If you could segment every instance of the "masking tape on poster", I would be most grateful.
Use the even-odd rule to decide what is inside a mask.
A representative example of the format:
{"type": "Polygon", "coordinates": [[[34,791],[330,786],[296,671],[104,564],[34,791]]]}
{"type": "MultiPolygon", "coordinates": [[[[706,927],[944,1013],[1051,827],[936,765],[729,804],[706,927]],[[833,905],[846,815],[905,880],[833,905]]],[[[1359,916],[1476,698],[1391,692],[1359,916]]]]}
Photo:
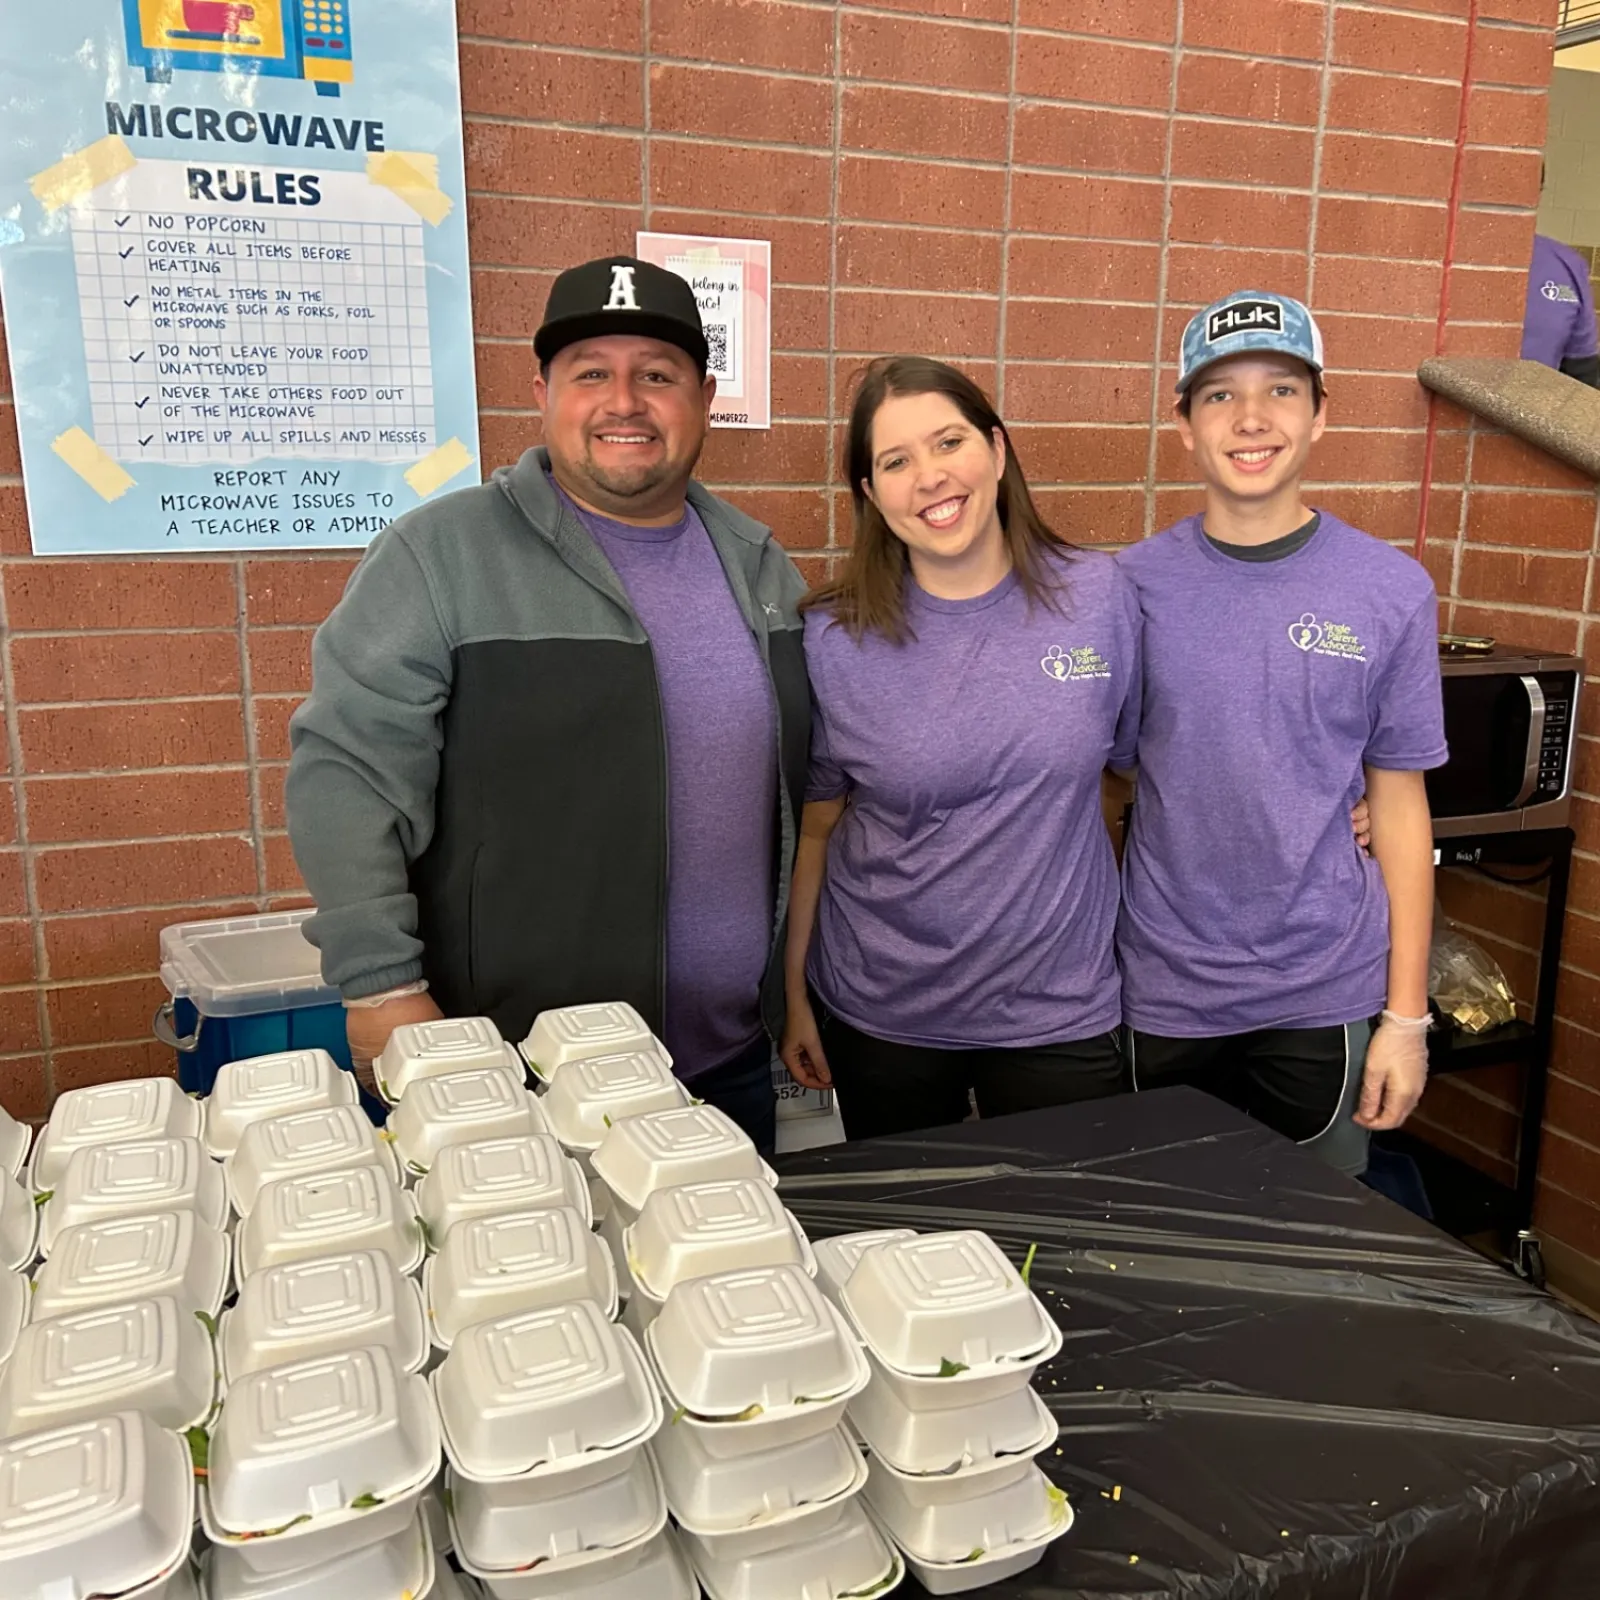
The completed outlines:
{"type": "Polygon", "coordinates": [[[438,160],[436,156],[420,152],[387,152],[368,156],[366,171],[369,182],[389,189],[433,226],[437,226],[453,211],[453,201],[438,188],[438,160]]]}
{"type": "Polygon", "coordinates": [[[84,197],[95,189],[132,169],[136,164],[136,158],[122,137],[110,135],[61,160],[37,174],[29,181],[32,191],[46,211],[53,212],[84,197]]]}
{"type": "Polygon", "coordinates": [[[52,441],[52,450],[97,493],[107,502],[115,501],[135,484],[135,480],[80,427],[74,426],[52,441]]]}
{"type": "Polygon", "coordinates": [[[404,474],[406,481],[420,498],[426,498],[472,463],[473,457],[459,438],[453,438],[416,463],[404,474]]]}

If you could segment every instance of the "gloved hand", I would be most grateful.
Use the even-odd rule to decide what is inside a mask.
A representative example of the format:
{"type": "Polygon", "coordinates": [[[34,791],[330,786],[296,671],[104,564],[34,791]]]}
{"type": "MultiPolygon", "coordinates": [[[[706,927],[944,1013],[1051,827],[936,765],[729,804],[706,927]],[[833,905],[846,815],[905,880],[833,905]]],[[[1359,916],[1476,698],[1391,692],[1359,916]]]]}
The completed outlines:
{"type": "Polygon", "coordinates": [[[356,1003],[346,1005],[346,1032],[356,1076],[369,1093],[377,1094],[374,1064],[395,1029],[405,1024],[442,1019],[443,1013],[427,992],[405,992],[374,1005],[356,1003]]]}
{"type": "Polygon", "coordinates": [[[1425,1088],[1428,1066],[1427,1035],[1432,1023],[1431,1017],[1405,1018],[1385,1010],[1368,1046],[1358,1109],[1353,1121],[1373,1131],[1399,1128],[1414,1110],[1425,1088]]]}

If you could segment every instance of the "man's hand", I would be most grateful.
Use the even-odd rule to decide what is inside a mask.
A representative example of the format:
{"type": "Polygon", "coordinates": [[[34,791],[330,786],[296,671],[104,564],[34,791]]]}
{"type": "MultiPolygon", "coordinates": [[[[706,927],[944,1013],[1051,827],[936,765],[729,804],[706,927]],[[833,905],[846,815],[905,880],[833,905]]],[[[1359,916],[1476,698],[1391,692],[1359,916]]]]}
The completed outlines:
{"type": "Polygon", "coordinates": [[[1359,1125],[1374,1131],[1399,1128],[1414,1110],[1425,1088],[1428,1067],[1427,1034],[1429,1020],[1397,1017],[1386,1011],[1368,1047],[1358,1109],[1353,1118],[1359,1125]]]}
{"type": "Polygon", "coordinates": [[[1350,818],[1355,840],[1359,848],[1366,850],[1371,842],[1370,814],[1367,799],[1364,794],[1351,810],[1350,818]]]}
{"type": "Polygon", "coordinates": [[[378,1006],[359,1006],[346,1008],[346,1031],[354,1068],[359,1081],[371,1093],[376,1094],[374,1063],[396,1028],[407,1024],[442,1019],[443,1013],[426,992],[397,997],[378,1006]]]}
{"type": "Polygon", "coordinates": [[[832,1088],[832,1081],[820,1040],[820,1034],[809,999],[801,997],[789,1000],[780,1057],[793,1079],[807,1089],[824,1090],[832,1088]]]}

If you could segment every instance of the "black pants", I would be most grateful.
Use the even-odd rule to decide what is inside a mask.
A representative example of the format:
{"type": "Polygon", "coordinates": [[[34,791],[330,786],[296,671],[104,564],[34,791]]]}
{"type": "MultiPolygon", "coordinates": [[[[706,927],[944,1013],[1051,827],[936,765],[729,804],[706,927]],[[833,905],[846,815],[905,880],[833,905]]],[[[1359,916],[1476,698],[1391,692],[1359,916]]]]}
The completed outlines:
{"type": "Polygon", "coordinates": [[[724,1112],[749,1135],[763,1157],[774,1154],[776,1129],[776,1100],[773,1076],[773,1047],[765,1032],[749,1047],[730,1061],[685,1081],[685,1087],[693,1095],[724,1112]]]}
{"type": "Polygon", "coordinates": [[[875,1038],[830,1015],[818,1004],[821,1038],[832,1077],[847,1138],[857,1140],[954,1124],[969,1116],[969,1093],[975,1096],[980,1116],[992,1117],[1118,1094],[1126,1087],[1116,1030],[1083,1040],[1016,1049],[1002,1048],[947,1049],[899,1044],[875,1038]]]}

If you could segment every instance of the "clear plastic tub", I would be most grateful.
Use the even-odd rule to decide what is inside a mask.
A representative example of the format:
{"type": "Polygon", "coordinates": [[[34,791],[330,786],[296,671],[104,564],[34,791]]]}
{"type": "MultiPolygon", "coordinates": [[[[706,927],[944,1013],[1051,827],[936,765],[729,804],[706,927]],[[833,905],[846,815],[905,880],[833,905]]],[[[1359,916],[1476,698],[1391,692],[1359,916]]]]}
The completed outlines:
{"type": "Polygon", "coordinates": [[[933,1376],[952,1365],[980,1369],[1036,1360],[1059,1334],[1051,1318],[992,1239],[978,1230],[959,1230],[896,1241],[864,1252],[842,1291],[843,1306],[868,1346],[885,1365],[908,1375],[933,1376]]]}
{"type": "Polygon", "coordinates": [[[29,1186],[35,1194],[56,1188],[74,1151],[87,1146],[166,1137],[199,1137],[203,1130],[203,1104],[185,1094],[172,1078],[157,1077],[117,1081],[66,1091],[57,1098],[50,1117],[35,1146],[29,1168],[29,1186]]]}
{"type": "Polygon", "coordinates": [[[29,1125],[19,1122],[6,1111],[4,1107],[0,1107],[0,1173],[16,1180],[22,1173],[32,1138],[32,1130],[29,1125]]]}
{"type": "Polygon", "coordinates": [[[31,1263],[35,1255],[39,1224],[39,1208],[34,1202],[34,1198],[14,1179],[0,1172],[0,1268],[10,1271],[20,1270],[31,1263]]]}
{"type": "Polygon", "coordinates": [[[244,1129],[236,1152],[223,1164],[231,1203],[241,1218],[249,1216],[265,1183],[329,1170],[370,1167],[397,1183],[400,1171],[393,1151],[358,1106],[337,1106],[261,1119],[244,1129]]]}
{"type": "Polygon", "coordinates": [[[253,1274],[243,1285],[237,1303],[222,1317],[220,1341],[225,1375],[230,1383],[274,1365],[363,1346],[383,1345],[403,1372],[420,1372],[429,1351],[425,1313],[420,1289],[415,1280],[401,1275],[391,1257],[379,1250],[361,1250],[285,1263],[253,1274]]]}
{"type": "Polygon", "coordinates": [[[814,1276],[816,1262],[802,1229],[765,1182],[755,1178],[660,1189],[648,1197],[636,1222],[623,1230],[625,1258],[637,1284],[656,1300],[663,1302],[678,1284],[706,1275],[792,1263],[814,1276]]]}
{"type": "Polygon", "coordinates": [[[209,1329],[169,1297],[106,1306],[29,1324],[21,1330],[12,1356],[0,1376],[0,1437],[7,1437],[126,1409],[138,1409],[164,1428],[180,1433],[206,1420],[218,1393],[217,1359],[209,1329]]]}
{"type": "Polygon", "coordinates": [[[1004,1459],[1030,1458],[1055,1443],[1060,1425],[1035,1392],[1028,1386],[979,1404],[913,1410],[884,1380],[876,1379],[850,1401],[847,1412],[850,1423],[870,1451],[889,1466],[908,1475],[947,1474],[1004,1459]]]}
{"type": "Polygon", "coordinates": [[[748,1135],[720,1109],[698,1103],[673,1110],[630,1116],[613,1121],[591,1159],[594,1171],[631,1213],[627,1220],[636,1219],[650,1193],[669,1186],[745,1178],[758,1179],[775,1188],[779,1178],[760,1157],[748,1135]]]}
{"type": "Polygon", "coordinates": [[[567,1205],[579,1211],[587,1227],[593,1224],[588,1185],[580,1168],[563,1153],[558,1142],[547,1133],[446,1145],[414,1192],[414,1199],[436,1250],[454,1225],[469,1218],[567,1205]]]}
{"type": "Polygon", "coordinates": [[[817,1283],[827,1297],[842,1308],[842,1291],[864,1252],[878,1245],[914,1238],[916,1231],[908,1228],[890,1229],[850,1233],[814,1241],[813,1248],[817,1263],[817,1283]]]}
{"type": "Polygon", "coordinates": [[[267,1267],[353,1249],[381,1249],[403,1275],[415,1271],[424,1255],[423,1233],[411,1199],[379,1167],[365,1166],[274,1180],[263,1187],[257,1204],[238,1229],[236,1279],[241,1287],[252,1274],[267,1267]]]}
{"type": "Polygon", "coordinates": [[[814,1509],[791,1522],[747,1533],[702,1537],[682,1532],[682,1547],[709,1600],[872,1600],[894,1589],[904,1579],[904,1564],[898,1553],[868,1517],[858,1497],[814,1509]]]}
{"type": "Polygon", "coordinates": [[[660,1477],[647,1451],[641,1450],[608,1464],[604,1474],[579,1483],[570,1475],[518,1479],[492,1484],[454,1479],[451,1484],[450,1519],[458,1559],[470,1570],[481,1573],[510,1572],[595,1551],[619,1549],[655,1535],[666,1525],[667,1509],[660,1477]]]}
{"type": "Polygon", "coordinates": [[[228,1291],[231,1248],[229,1235],[201,1223],[192,1212],[178,1211],[115,1219],[63,1230],[49,1259],[38,1270],[33,1281],[31,1316],[34,1321],[130,1299],[170,1296],[186,1311],[216,1316],[228,1291]]]}
{"type": "Polygon", "coordinates": [[[197,1138],[161,1138],[82,1148],[73,1153],[58,1186],[41,1208],[38,1243],[41,1254],[48,1256],[59,1233],[65,1228],[93,1223],[110,1217],[190,1210],[207,1226],[221,1229],[228,1220],[228,1205],[221,1170],[205,1153],[197,1138]]]}
{"type": "Polygon", "coordinates": [[[496,1066],[425,1078],[410,1085],[388,1121],[396,1152],[410,1173],[418,1176],[426,1174],[445,1147],[480,1140],[547,1133],[548,1129],[536,1098],[527,1088],[520,1062],[516,1067],[496,1066]]]}
{"type": "Polygon", "coordinates": [[[417,1512],[400,1532],[377,1542],[336,1554],[323,1563],[280,1573],[264,1574],[253,1571],[233,1548],[213,1548],[206,1561],[206,1600],[339,1600],[392,1600],[407,1595],[423,1600],[435,1578],[436,1562],[426,1518],[417,1512]]]}
{"type": "Polygon", "coordinates": [[[548,1082],[560,1068],[580,1059],[642,1051],[665,1053],[636,1010],[629,1004],[618,1002],[583,1005],[547,1011],[538,1015],[522,1046],[522,1053],[536,1074],[548,1082]]]}
{"type": "Polygon", "coordinates": [[[672,1514],[681,1526],[694,1533],[712,1535],[779,1522],[802,1509],[858,1494],[867,1479],[866,1462],[844,1428],[837,1428],[806,1441],[736,1458],[720,1458],[705,1451],[698,1431],[669,1423],[658,1432],[651,1444],[672,1514]]]}
{"type": "Polygon", "coordinates": [[[404,1025],[394,1030],[374,1066],[380,1096],[391,1106],[398,1104],[410,1085],[428,1078],[488,1067],[505,1066],[523,1074],[523,1060],[514,1047],[506,1043],[493,1021],[486,1017],[439,1019],[404,1025]]]}
{"type": "Polygon", "coordinates": [[[438,1426],[425,1380],[399,1371],[387,1350],[372,1347],[291,1363],[248,1375],[231,1387],[211,1438],[205,1509],[216,1527],[234,1535],[282,1527],[304,1517],[316,1521],[417,1490],[417,1499],[435,1474],[441,1457],[438,1426]]]}
{"type": "Polygon", "coordinates": [[[31,1287],[29,1280],[19,1272],[0,1271],[0,1368],[10,1358],[18,1337],[30,1311],[31,1287]]]}
{"type": "Polygon", "coordinates": [[[283,1114],[357,1104],[358,1092],[354,1076],[340,1068],[328,1052],[319,1048],[273,1053],[229,1063],[219,1068],[207,1103],[206,1138],[208,1152],[219,1161],[233,1155],[246,1128],[256,1121],[283,1114]]]}
{"type": "Polygon", "coordinates": [[[499,1318],[467,1327],[431,1380],[449,1461],[459,1476],[481,1481],[565,1473],[598,1465],[645,1444],[662,1425],[662,1403],[637,1346],[625,1330],[612,1325],[594,1302],[578,1301],[499,1318]]]}
{"type": "Polygon", "coordinates": [[[618,1300],[616,1274],[608,1251],[589,1229],[582,1214],[571,1206],[470,1218],[451,1229],[424,1269],[423,1285],[434,1343],[447,1350],[465,1327],[510,1313],[578,1300],[593,1300],[610,1316],[615,1316],[618,1300]]]}
{"type": "Polygon", "coordinates": [[[976,1486],[959,1478],[911,1477],[895,1473],[876,1457],[871,1461],[864,1495],[876,1519],[905,1553],[933,1565],[977,1560],[975,1553],[1034,1543],[1062,1530],[1067,1513],[1065,1497],[1032,1462],[1019,1463],[1021,1471],[987,1474],[976,1486]]]}
{"type": "Polygon", "coordinates": [[[625,1117],[680,1108],[688,1104],[690,1096],[671,1070],[670,1057],[658,1046],[637,1052],[589,1057],[573,1062],[552,1080],[540,1101],[551,1129],[568,1151],[588,1158],[600,1146],[610,1126],[625,1117]]]}
{"type": "Polygon", "coordinates": [[[59,1600],[62,1596],[119,1595],[162,1579],[183,1561],[189,1549],[195,1502],[195,1482],[189,1452],[183,1440],[134,1410],[27,1434],[0,1444],[0,1592],[9,1600],[59,1600]]]}
{"type": "Polygon", "coordinates": [[[870,1375],[862,1353],[841,1313],[827,1302],[800,1267],[786,1264],[698,1278],[679,1284],[646,1334],[646,1348],[671,1402],[699,1418],[728,1420],[756,1412],[769,1415],[799,1408],[812,1411],[826,1402],[844,1402],[864,1388],[870,1375]]]}

